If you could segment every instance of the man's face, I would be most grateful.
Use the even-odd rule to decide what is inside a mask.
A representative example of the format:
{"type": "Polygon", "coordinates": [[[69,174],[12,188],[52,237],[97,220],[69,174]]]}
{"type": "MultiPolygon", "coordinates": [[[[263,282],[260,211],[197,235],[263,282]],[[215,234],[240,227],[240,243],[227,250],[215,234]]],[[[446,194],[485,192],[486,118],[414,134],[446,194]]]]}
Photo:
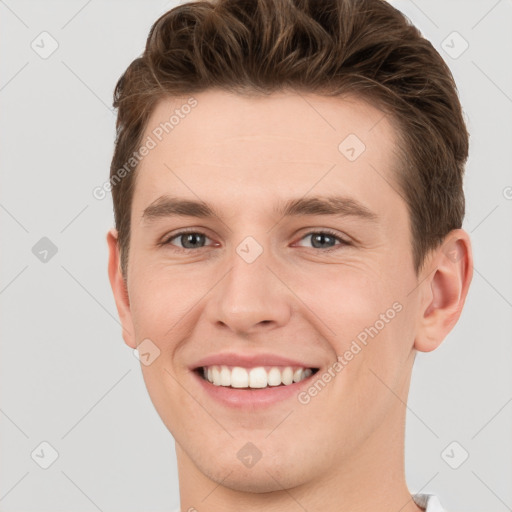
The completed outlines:
{"type": "Polygon", "coordinates": [[[401,425],[414,355],[413,347],[420,300],[413,265],[408,213],[393,176],[397,165],[394,129],[382,112],[354,98],[332,98],[288,93],[250,99],[216,90],[195,95],[198,104],[159,142],[153,131],[187,101],[163,100],[151,116],[144,139],[150,136],[158,143],[142,161],[138,170],[133,198],[127,287],[130,306],[123,325],[134,335],[124,338],[132,347],[144,342],[159,356],[141,369],[154,407],[177,442],[179,465],[231,488],[262,492],[288,487],[335,473],[347,461],[368,455],[373,448],[382,445],[401,425]],[[372,213],[364,216],[335,202],[338,215],[304,207],[282,214],[290,201],[342,197],[372,213]],[[173,199],[206,202],[218,215],[189,216],[164,203],[173,199]],[[218,376],[242,388],[220,386],[206,381],[200,368],[214,362],[228,367],[218,376]],[[266,378],[267,388],[245,389],[243,371],[229,372],[234,367],[265,367],[252,373],[252,384],[266,378]],[[287,386],[268,386],[269,379],[290,379],[288,365],[298,381],[287,386]],[[300,367],[318,370],[304,379],[300,367]],[[176,236],[185,229],[190,235],[176,236]]]}

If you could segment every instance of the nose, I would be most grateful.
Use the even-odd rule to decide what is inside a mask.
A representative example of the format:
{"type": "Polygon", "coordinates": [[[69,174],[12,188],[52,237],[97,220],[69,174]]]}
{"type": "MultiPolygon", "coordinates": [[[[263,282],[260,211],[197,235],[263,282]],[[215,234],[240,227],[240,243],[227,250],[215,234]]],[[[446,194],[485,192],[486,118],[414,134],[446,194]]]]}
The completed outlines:
{"type": "Polygon", "coordinates": [[[272,329],[286,325],[291,316],[293,295],[285,284],[286,280],[280,274],[279,269],[265,250],[256,260],[249,263],[234,250],[228,263],[229,270],[212,291],[206,309],[208,319],[212,325],[229,329],[238,335],[272,329]]]}

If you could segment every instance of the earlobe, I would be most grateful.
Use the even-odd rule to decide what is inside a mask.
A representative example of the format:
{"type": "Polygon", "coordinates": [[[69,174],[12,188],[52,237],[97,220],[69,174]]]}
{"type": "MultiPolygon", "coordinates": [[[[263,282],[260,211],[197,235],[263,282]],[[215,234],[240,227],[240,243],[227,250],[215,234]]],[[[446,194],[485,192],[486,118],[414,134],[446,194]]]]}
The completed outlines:
{"type": "Polygon", "coordinates": [[[472,278],[473,272],[473,260],[469,235],[462,229],[452,230],[446,237],[445,241],[435,253],[430,267],[424,271],[428,276],[422,283],[424,299],[418,312],[418,328],[414,346],[418,351],[429,352],[437,348],[456,324],[461,314],[472,278]]]}
{"type": "Polygon", "coordinates": [[[107,234],[107,241],[109,252],[108,270],[109,278],[122,328],[122,335],[125,342],[128,346],[135,349],[136,346],[128,292],[126,284],[121,270],[120,261],[120,255],[118,241],[118,234],[116,229],[112,228],[107,234]]]}

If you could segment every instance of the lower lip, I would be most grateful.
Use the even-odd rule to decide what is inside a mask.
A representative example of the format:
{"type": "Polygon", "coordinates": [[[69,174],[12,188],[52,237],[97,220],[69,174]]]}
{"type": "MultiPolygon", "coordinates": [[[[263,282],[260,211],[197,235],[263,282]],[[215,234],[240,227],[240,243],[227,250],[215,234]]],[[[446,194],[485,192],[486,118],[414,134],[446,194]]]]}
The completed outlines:
{"type": "Polygon", "coordinates": [[[222,386],[217,386],[204,379],[193,371],[192,374],[206,392],[214,399],[230,407],[243,409],[243,408],[266,407],[297,396],[302,389],[310,385],[312,379],[316,373],[301,381],[287,385],[274,386],[258,389],[240,389],[222,386]]]}

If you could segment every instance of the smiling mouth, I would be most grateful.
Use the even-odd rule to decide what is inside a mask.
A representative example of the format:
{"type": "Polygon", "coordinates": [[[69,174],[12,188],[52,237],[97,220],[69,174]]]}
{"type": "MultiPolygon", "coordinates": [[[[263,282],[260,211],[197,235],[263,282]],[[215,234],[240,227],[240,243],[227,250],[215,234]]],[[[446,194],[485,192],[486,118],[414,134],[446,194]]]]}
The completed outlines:
{"type": "Polygon", "coordinates": [[[319,369],[315,368],[284,366],[262,366],[247,368],[239,366],[217,365],[199,367],[194,370],[201,378],[216,386],[225,387],[242,390],[255,389],[260,389],[289,386],[302,381],[314,375],[319,369]]]}

